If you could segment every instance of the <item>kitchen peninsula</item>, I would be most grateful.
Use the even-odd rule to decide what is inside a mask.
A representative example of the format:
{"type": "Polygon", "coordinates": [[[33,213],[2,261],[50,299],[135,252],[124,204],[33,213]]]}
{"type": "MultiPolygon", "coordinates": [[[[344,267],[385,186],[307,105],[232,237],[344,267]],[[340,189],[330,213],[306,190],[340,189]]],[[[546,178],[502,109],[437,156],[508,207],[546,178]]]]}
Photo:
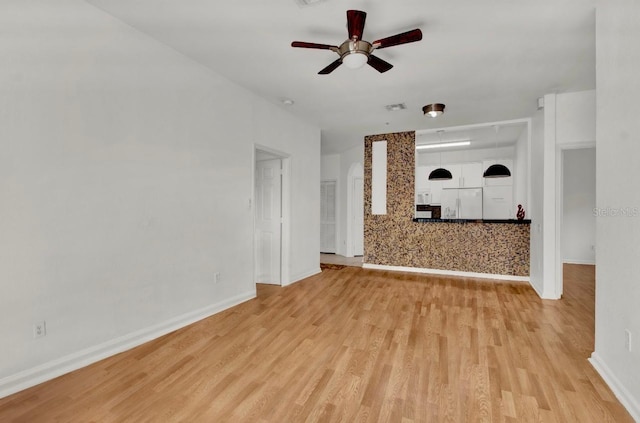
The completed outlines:
{"type": "Polygon", "coordinates": [[[365,224],[364,261],[365,267],[465,275],[484,275],[495,278],[529,279],[530,222],[507,219],[441,219],[415,218],[415,132],[399,133],[365,136],[365,224]],[[386,214],[371,214],[372,179],[372,144],[376,141],[387,141],[386,214]]]}

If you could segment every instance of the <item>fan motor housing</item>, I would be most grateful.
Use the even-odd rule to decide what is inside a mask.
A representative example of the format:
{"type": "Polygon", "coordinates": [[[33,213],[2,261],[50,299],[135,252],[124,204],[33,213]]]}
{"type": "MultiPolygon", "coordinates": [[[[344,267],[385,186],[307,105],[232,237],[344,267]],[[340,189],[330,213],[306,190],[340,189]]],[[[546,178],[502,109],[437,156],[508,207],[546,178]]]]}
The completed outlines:
{"type": "Polygon", "coordinates": [[[362,40],[358,40],[354,41],[350,40],[347,40],[341,44],[338,49],[338,53],[343,60],[345,56],[354,53],[360,53],[365,55],[368,57],[372,50],[372,44],[366,41],[362,40]]]}

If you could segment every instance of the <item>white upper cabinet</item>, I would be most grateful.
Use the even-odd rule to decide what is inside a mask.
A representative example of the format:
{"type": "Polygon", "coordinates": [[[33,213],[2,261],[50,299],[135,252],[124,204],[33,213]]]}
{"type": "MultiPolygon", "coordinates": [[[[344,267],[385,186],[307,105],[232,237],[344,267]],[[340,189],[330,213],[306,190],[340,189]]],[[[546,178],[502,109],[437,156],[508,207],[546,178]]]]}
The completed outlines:
{"type": "Polygon", "coordinates": [[[475,188],[483,186],[483,179],[482,175],[484,170],[482,168],[482,163],[478,162],[473,162],[461,165],[461,175],[460,188],[475,188]]]}
{"type": "Polygon", "coordinates": [[[443,166],[452,173],[452,180],[444,181],[443,188],[474,188],[483,186],[482,175],[483,171],[481,162],[472,162],[471,163],[467,163],[447,165],[443,166]]]}

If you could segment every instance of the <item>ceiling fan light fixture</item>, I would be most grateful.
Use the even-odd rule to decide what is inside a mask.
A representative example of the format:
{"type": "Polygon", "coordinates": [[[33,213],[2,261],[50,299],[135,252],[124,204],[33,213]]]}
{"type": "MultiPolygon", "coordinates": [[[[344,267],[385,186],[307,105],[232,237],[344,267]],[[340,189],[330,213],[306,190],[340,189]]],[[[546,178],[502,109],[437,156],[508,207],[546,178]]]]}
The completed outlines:
{"type": "Polygon", "coordinates": [[[416,29],[377,40],[371,43],[362,39],[367,14],[363,11],[355,10],[347,10],[347,21],[348,39],[338,46],[333,45],[300,41],[292,41],[291,47],[316,49],[333,51],[341,57],[318,72],[321,75],[326,75],[331,73],[344,63],[348,68],[357,69],[367,64],[380,73],[386,72],[393,68],[393,65],[376,56],[371,53],[375,50],[416,42],[422,40],[422,33],[420,29],[416,29]]]}
{"type": "Polygon", "coordinates": [[[451,180],[452,178],[452,173],[446,169],[442,168],[437,168],[430,173],[428,177],[429,180],[451,180]]]}
{"type": "Polygon", "coordinates": [[[435,104],[430,104],[425,106],[422,108],[424,115],[428,116],[432,118],[436,118],[444,113],[445,105],[446,104],[438,103],[433,103],[435,104]]]}
{"type": "Polygon", "coordinates": [[[365,65],[368,61],[368,55],[362,52],[358,51],[354,51],[347,54],[342,57],[342,61],[344,65],[348,68],[352,69],[356,69],[360,68],[365,65]]]}

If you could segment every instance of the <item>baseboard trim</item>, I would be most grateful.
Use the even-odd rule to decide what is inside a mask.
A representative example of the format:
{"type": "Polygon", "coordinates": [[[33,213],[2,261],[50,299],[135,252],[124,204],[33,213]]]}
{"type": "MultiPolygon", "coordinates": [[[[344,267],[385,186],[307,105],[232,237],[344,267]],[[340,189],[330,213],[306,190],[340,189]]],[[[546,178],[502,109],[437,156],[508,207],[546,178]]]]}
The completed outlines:
{"type": "Polygon", "coordinates": [[[307,278],[318,274],[321,273],[321,269],[319,267],[312,270],[298,274],[292,277],[290,282],[287,284],[282,286],[287,286],[295,283],[307,278]]]}
{"type": "Polygon", "coordinates": [[[594,265],[596,264],[595,261],[584,260],[576,259],[564,259],[563,262],[565,264],[571,264],[590,265],[594,265]]]}
{"type": "Polygon", "coordinates": [[[65,356],[0,379],[0,398],[2,398],[89,365],[106,358],[133,348],[157,338],[206,318],[256,297],[256,291],[250,291],[228,299],[176,317],[155,325],[65,356]]]}
{"type": "Polygon", "coordinates": [[[635,421],[640,422],[640,405],[638,402],[624,386],[595,351],[588,360],[594,368],[600,375],[612,391],[617,398],[630,414],[635,421]]]}
{"type": "Polygon", "coordinates": [[[457,271],[437,269],[421,268],[412,267],[394,266],[381,265],[375,264],[363,263],[363,268],[380,270],[399,271],[450,276],[468,277],[477,278],[499,280],[525,282],[530,282],[530,277],[518,276],[495,274],[472,272],[457,271]]]}

